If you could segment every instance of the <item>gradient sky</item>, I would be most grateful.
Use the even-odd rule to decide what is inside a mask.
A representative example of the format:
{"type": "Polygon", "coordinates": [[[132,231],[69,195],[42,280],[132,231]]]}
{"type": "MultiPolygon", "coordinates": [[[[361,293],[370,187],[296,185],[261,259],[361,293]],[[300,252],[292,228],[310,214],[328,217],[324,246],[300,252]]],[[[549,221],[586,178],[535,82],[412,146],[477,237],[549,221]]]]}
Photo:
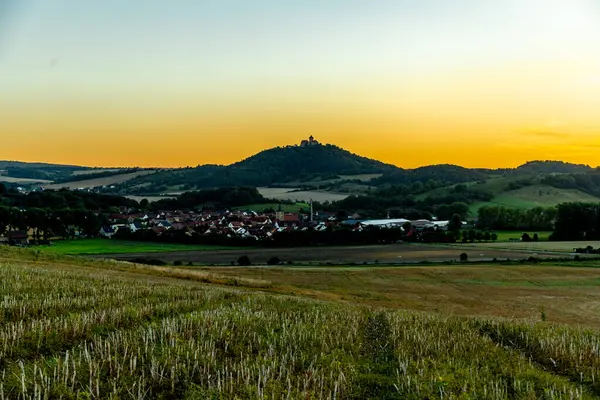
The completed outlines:
{"type": "Polygon", "coordinates": [[[449,162],[470,167],[512,167],[531,159],[555,159],[597,166],[600,141],[600,0],[87,0],[0,0],[0,159],[110,166],[175,166],[234,162],[265,148],[296,143],[311,134],[323,142],[336,144],[353,152],[405,167],[449,162]]]}

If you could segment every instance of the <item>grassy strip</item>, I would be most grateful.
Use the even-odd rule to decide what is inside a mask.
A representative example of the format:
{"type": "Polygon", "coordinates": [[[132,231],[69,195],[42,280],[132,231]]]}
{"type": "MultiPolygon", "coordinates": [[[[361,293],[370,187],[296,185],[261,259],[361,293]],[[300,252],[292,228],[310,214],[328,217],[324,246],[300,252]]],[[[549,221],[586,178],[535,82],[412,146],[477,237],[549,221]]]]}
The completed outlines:
{"type": "Polygon", "coordinates": [[[49,253],[55,254],[74,255],[91,255],[114,254],[148,253],[152,252],[157,253],[163,252],[184,251],[197,251],[226,250],[237,249],[233,247],[201,245],[193,245],[129,241],[102,239],[81,239],[77,240],[64,240],[54,241],[51,246],[40,246],[39,250],[49,253]]]}

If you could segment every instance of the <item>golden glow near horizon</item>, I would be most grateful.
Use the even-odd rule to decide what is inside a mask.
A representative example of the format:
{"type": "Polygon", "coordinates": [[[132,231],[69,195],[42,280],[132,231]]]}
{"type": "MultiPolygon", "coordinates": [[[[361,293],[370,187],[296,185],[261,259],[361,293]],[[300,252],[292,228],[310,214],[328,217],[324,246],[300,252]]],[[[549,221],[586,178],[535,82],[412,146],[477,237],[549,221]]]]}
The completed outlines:
{"type": "Polygon", "coordinates": [[[101,2],[10,0],[0,5],[0,159],[106,166],[178,166],[235,162],[265,148],[295,144],[311,134],[322,142],[335,144],[353,152],[406,168],[447,162],[470,167],[511,167],[532,159],[552,159],[598,165],[596,154],[600,144],[600,52],[600,2],[593,0],[509,0],[484,2],[428,0],[420,1],[307,1],[298,6],[263,0],[249,5],[240,0],[149,2],[126,5],[101,2]]]}

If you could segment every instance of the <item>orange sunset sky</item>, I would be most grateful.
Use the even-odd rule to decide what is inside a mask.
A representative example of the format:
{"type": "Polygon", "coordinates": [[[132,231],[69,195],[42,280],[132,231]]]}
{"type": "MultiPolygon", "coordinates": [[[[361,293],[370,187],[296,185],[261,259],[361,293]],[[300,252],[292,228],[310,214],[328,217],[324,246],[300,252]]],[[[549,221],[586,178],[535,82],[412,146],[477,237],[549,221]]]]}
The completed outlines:
{"type": "Polygon", "coordinates": [[[597,166],[600,141],[600,0],[313,0],[297,1],[261,0],[145,1],[89,0],[0,0],[0,159],[106,166],[179,166],[234,162],[267,148],[297,143],[311,134],[322,142],[332,143],[356,153],[407,168],[438,163],[451,163],[471,167],[512,167],[532,159],[554,159],[597,166]]]}

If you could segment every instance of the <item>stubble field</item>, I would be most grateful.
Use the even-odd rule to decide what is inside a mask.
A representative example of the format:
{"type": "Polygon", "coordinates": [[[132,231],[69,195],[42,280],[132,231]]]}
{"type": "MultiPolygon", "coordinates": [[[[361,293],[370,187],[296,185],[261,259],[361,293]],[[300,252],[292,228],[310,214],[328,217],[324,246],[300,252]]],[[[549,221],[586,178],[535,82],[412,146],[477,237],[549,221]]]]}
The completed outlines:
{"type": "MultiPolygon", "coordinates": [[[[322,288],[324,276],[305,278],[291,277],[293,289],[274,274],[272,283],[240,277],[219,281],[217,273],[137,266],[133,264],[46,256],[37,252],[1,249],[0,369],[0,398],[187,398],[191,399],[230,398],[422,399],[427,398],[468,399],[542,398],[553,399],[591,399],[600,396],[600,334],[596,329],[556,324],[538,316],[525,320],[497,319],[493,311],[477,317],[458,316],[450,309],[423,313],[409,304],[381,308],[348,298],[310,299],[295,284],[325,292],[344,291],[356,285],[368,293],[390,279],[388,289],[407,280],[433,294],[475,277],[462,276],[446,277],[440,271],[424,269],[408,270],[396,280],[385,271],[363,276],[341,289],[335,289],[343,274],[322,288]],[[206,277],[205,282],[191,278],[196,275],[206,277]]],[[[548,284],[567,274],[570,292],[554,291],[562,296],[547,316],[561,315],[561,303],[565,310],[595,294],[583,292],[585,279],[599,279],[594,270],[541,269],[537,271],[548,284]]],[[[514,270],[515,275],[493,275],[513,286],[534,278],[534,271],[514,270]]],[[[473,305],[483,296],[480,282],[463,282],[466,299],[473,290],[473,305]]],[[[487,293],[488,301],[497,300],[497,310],[507,299],[492,291],[487,293]]],[[[461,304],[453,295],[436,299],[439,304],[461,304]]],[[[542,297],[533,286],[529,295],[531,299],[542,297]]],[[[291,271],[300,277],[310,271],[291,271]]],[[[237,271],[243,276],[251,273],[249,269],[237,271]]],[[[480,314],[477,307],[471,306],[472,314],[480,314]]],[[[235,275],[233,269],[218,273],[235,275]]],[[[579,319],[597,312],[591,309],[579,319]]],[[[586,325],[596,327],[597,319],[586,325]]]]}

